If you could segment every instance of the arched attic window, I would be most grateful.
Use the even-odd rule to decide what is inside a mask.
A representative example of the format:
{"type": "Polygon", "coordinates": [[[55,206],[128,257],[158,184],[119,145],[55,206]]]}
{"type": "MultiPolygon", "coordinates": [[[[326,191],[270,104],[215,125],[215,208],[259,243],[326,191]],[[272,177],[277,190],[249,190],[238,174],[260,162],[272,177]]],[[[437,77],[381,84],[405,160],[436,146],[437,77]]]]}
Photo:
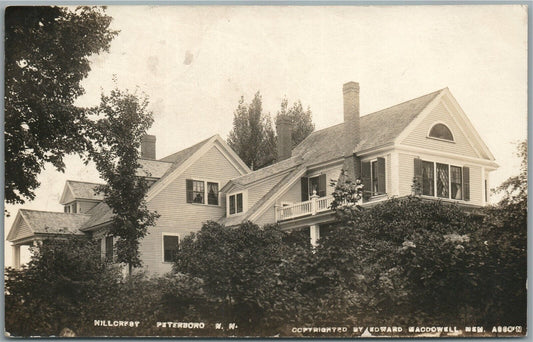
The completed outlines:
{"type": "Polygon", "coordinates": [[[454,141],[454,138],[452,133],[450,129],[445,125],[441,123],[436,123],[438,124],[433,125],[429,132],[428,136],[432,138],[434,138],[449,141],[454,141]]]}

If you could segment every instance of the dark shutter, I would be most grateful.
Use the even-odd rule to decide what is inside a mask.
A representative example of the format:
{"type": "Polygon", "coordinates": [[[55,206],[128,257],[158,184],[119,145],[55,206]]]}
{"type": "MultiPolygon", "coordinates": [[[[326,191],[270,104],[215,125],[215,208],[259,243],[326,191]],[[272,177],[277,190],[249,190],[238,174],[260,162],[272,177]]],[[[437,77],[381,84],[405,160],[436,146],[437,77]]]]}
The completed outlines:
{"type": "Polygon", "coordinates": [[[108,236],[107,238],[106,236],[105,242],[106,260],[112,261],[113,259],[113,238],[112,236],[108,236]]]}
{"type": "Polygon", "coordinates": [[[322,174],[319,177],[318,197],[325,197],[326,195],[326,174],[322,174]]]}
{"type": "Polygon", "coordinates": [[[306,177],[302,177],[301,180],[301,196],[302,202],[305,201],[309,200],[308,182],[308,178],[306,177]]]}
{"type": "Polygon", "coordinates": [[[386,174],[385,163],[385,158],[377,158],[377,169],[378,189],[378,193],[381,194],[385,194],[386,192],[386,179],[385,172],[386,174]]]}
{"type": "Polygon", "coordinates": [[[188,179],[186,181],[186,199],[187,203],[193,203],[193,181],[194,180],[188,179]]]}
{"type": "Polygon", "coordinates": [[[355,180],[360,179],[362,178],[361,171],[361,161],[359,157],[355,156],[353,158],[355,173],[355,180]]]}
{"type": "Polygon", "coordinates": [[[469,168],[467,167],[463,167],[463,180],[464,196],[464,200],[466,201],[470,201],[470,185],[469,172],[469,168]]]}
{"type": "Polygon", "coordinates": [[[423,173],[422,160],[419,158],[415,158],[414,161],[414,177],[413,182],[416,182],[417,187],[413,187],[413,195],[421,195],[423,190],[422,188],[423,186],[423,173]]]}
{"type": "Polygon", "coordinates": [[[363,186],[364,186],[363,191],[363,199],[366,200],[370,198],[372,190],[371,187],[371,169],[370,162],[362,162],[361,165],[361,175],[363,186]]]}

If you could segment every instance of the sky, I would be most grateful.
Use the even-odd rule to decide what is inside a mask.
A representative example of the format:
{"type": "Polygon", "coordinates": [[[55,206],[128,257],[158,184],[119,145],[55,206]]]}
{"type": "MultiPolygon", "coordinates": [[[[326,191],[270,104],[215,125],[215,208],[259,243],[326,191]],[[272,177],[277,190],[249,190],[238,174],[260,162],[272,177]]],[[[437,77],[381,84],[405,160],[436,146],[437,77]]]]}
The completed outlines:
{"type": "MultiPolygon", "coordinates": [[[[111,44],[110,52],[91,57],[92,70],[82,84],[87,93],[76,101],[79,106],[97,106],[102,92],[108,93],[114,86],[113,77],[119,88],[147,93],[155,121],[148,133],[157,136],[157,158],[163,157],[216,134],[226,138],[232,127],[233,113],[242,95],[248,103],[259,90],[262,96],[264,111],[274,116],[279,109],[283,96],[291,103],[298,100],[311,109],[317,130],[343,122],[342,84],[351,81],[359,82],[361,114],[364,115],[443,88],[447,86],[495,157],[501,168],[491,173],[491,188],[519,172],[520,159],[515,158],[516,142],[527,138],[527,7],[518,5],[455,5],[451,6],[123,6],[109,6],[106,11],[113,19],[112,28],[121,31],[111,44]]],[[[42,186],[36,191],[36,199],[21,206],[5,205],[11,216],[4,219],[6,236],[19,208],[62,211],[59,200],[66,180],[100,181],[93,165],[85,166],[75,155],[66,158],[66,173],[59,173],[49,166],[39,177],[42,186]]],[[[6,242],[5,265],[11,265],[11,247],[6,242]]]]}

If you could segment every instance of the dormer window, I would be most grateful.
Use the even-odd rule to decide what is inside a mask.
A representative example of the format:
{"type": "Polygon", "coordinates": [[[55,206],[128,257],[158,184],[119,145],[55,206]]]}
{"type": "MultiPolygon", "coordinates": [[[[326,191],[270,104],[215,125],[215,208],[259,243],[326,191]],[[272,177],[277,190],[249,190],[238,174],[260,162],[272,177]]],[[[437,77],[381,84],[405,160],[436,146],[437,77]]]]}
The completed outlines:
{"type": "Polygon", "coordinates": [[[454,138],[452,133],[450,129],[445,125],[441,123],[436,123],[438,124],[433,125],[429,132],[428,137],[437,139],[442,140],[450,141],[454,142],[454,138]]]}
{"type": "Polygon", "coordinates": [[[236,215],[242,213],[246,210],[246,192],[240,192],[232,194],[231,194],[227,196],[227,215],[236,215]]]}

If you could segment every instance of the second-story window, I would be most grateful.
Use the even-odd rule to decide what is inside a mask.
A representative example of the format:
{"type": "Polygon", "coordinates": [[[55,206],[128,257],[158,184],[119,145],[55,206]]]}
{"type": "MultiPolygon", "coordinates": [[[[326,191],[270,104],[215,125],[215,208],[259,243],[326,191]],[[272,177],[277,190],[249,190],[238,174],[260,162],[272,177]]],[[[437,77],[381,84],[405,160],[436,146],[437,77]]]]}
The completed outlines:
{"type": "Polygon", "coordinates": [[[420,160],[419,158],[415,158],[415,177],[420,183],[422,187],[422,195],[449,199],[470,201],[470,191],[469,168],[465,166],[461,167],[437,162],[420,160]]]}
{"type": "Polygon", "coordinates": [[[239,213],[243,212],[243,194],[241,193],[237,193],[239,194],[230,195],[228,199],[229,203],[229,213],[230,215],[239,213]]]}
{"type": "Polygon", "coordinates": [[[187,203],[205,204],[214,205],[219,205],[219,185],[217,182],[213,182],[198,180],[186,179],[186,193],[187,203]]]}
{"type": "Polygon", "coordinates": [[[385,158],[381,157],[377,157],[379,158],[369,161],[363,161],[361,164],[361,176],[364,187],[363,194],[363,198],[366,200],[373,196],[383,195],[386,194],[386,169],[385,158]]]}

